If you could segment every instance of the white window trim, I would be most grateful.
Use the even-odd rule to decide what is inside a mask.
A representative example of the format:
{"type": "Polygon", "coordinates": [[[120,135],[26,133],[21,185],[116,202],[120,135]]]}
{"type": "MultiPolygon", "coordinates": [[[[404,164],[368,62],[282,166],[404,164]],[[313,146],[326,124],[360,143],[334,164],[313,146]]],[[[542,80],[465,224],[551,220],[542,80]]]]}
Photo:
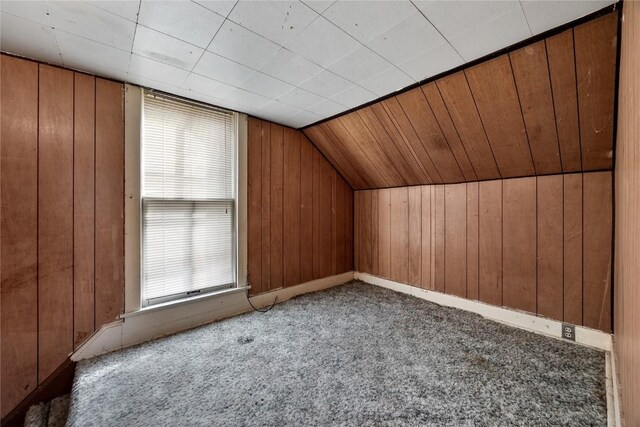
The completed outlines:
{"type": "MultiPolygon", "coordinates": [[[[125,184],[124,217],[125,227],[125,314],[141,311],[145,311],[188,302],[195,298],[202,299],[215,296],[230,291],[227,289],[189,298],[184,298],[142,308],[141,245],[141,139],[142,105],[143,89],[134,85],[126,84],[125,89],[125,184]]],[[[235,176],[237,205],[235,211],[236,237],[236,269],[237,287],[232,289],[237,290],[246,288],[247,280],[247,115],[240,113],[234,113],[237,138],[235,176]]]]}

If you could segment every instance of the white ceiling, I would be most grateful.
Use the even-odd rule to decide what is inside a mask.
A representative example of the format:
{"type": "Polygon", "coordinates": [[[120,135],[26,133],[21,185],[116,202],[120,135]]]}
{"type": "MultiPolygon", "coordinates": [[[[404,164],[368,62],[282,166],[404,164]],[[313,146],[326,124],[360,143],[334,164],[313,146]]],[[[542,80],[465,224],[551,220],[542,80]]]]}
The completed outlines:
{"type": "Polygon", "coordinates": [[[244,112],[293,127],[300,127],[349,109],[583,16],[615,2],[611,0],[585,1],[335,1],[100,1],[1,1],[1,50],[149,87],[244,112]]]}

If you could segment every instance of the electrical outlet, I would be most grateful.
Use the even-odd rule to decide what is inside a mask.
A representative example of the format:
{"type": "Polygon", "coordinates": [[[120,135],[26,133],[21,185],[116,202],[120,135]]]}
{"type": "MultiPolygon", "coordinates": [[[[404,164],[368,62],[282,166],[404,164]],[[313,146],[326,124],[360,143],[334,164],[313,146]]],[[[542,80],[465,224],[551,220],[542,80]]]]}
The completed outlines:
{"type": "Polygon", "coordinates": [[[575,341],[575,325],[566,323],[562,323],[562,336],[563,338],[568,340],[575,341]]]}

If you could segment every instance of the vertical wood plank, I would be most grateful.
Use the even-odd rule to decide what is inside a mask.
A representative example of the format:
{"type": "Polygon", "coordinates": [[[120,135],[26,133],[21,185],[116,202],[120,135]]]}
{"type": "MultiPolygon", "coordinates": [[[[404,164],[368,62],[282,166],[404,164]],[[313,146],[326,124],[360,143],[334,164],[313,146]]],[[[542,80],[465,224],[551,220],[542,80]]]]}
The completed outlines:
{"type": "Polygon", "coordinates": [[[503,182],[503,305],[509,307],[536,313],[536,177],[509,179],[503,182]]]}
{"type": "Polygon", "coordinates": [[[583,285],[582,275],[583,257],[583,191],[582,174],[565,174],[563,178],[564,191],[563,212],[563,301],[564,321],[578,325],[582,325],[583,285]]]}
{"type": "Polygon", "coordinates": [[[271,261],[271,290],[280,288],[284,286],[283,273],[283,243],[284,239],[283,232],[283,204],[284,150],[283,146],[284,142],[284,129],[282,126],[270,123],[271,141],[271,229],[271,253],[270,257],[271,261]]]}
{"type": "Polygon", "coordinates": [[[539,174],[562,173],[560,154],[557,136],[553,102],[545,42],[540,41],[517,50],[509,54],[511,61],[529,143],[536,171],[539,174]]]}
{"type": "Polygon", "coordinates": [[[338,220],[336,208],[337,208],[337,187],[338,183],[337,181],[338,177],[334,170],[332,170],[331,183],[331,198],[332,196],[331,205],[332,234],[331,249],[331,274],[333,275],[337,274],[337,270],[338,234],[338,220]]]}
{"type": "Polygon", "coordinates": [[[1,190],[1,270],[0,305],[2,345],[0,349],[1,365],[1,417],[5,417],[19,402],[37,387],[37,347],[38,343],[37,302],[38,288],[37,275],[38,249],[37,245],[38,147],[38,64],[3,55],[0,64],[2,75],[0,105],[1,111],[1,154],[0,158],[1,190]]]}
{"type": "Polygon", "coordinates": [[[612,168],[612,162],[615,91],[618,11],[578,26],[574,29],[576,70],[577,76],[581,141],[582,147],[582,163],[584,171],[612,168]]]}
{"type": "Polygon", "coordinates": [[[248,234],[247,238],[248,248],[248,267],[249,283],[251,287],[250,292],[254,295],[262,292],[262,203],[262,122],[258,119],[249,116],[248,121],[248,216],[248,234]]]}
{"type": "Polygon", "coordinates": [[[552,86],[555,116],[563,168],[563,172],[582,171],[580,135],[578,116],[578,106],[573,38],[573,28],[559,34],[546,39],[546,44],[550,77],[552,86]]]}
{"type": "Polygon", "coordinates": [[[300,283],[300,240],[301,212],[300,185],[301,181],[300,172],[300,161],[301,155],[300,146],[301,142],[300,137],[300,132],[287,128],[284,131],[284,178],[283,187],[284,191],[283,198],[283,216],[284,258],[283,262],[284,272],[284,286],[292,286],[300,283]]]}
{"type": "Polygon", "coordinates": [[[363,232],[362,234],[363,226],[363,214],[364,216],[363,207],[363,189],[358,191],[354,192],[354,258],[355,270],[363,273],[362,252],[363,232]]]}
{"type": "Polygon", "coordinates": [[[372,193],[376,190],[367,190],[362,192],[362,196],[361,205],[362,209],[361,224],[361,244],[362,268],[364,272],[371,273],[372,271],[372,193]]]}
{"type": "Polygon", "coordinates": [[[466,237],[467,233],[466,220],[466,184],[461,184],[445,185],[445,292],[451,294],[462,297],[467,297],[466,289],[467,285],[466,280],[467,269],[466,262],[466,237]]]}
{"type": "Polygon", "coordinates": [[[422,256],[421,251],[422,235],[421,231],[422,227],[422,194],[420,186],[408,187],[408,257],[408,283],[415,286],[421,286],[421,264],[422,256]]]}
{"type": "Polygon", "coordinates": [[[502,55],[463,71],[467,77],[483,124],[502,177],[513,177],[527,175],[532,175],[536,173],[531,156],[526,134],[522,115],[508,55],[502,55]]]}
{"type": "Polygon", "coordinates": [[[95,124],[95,77],[74,72],[74,172],[73,241],[74,275],[73,305],[74,321],[74,349],[94,331],[94,250],[95,246],[94,231],[95,214],[94,210],[95,142],[94,136],[95,124]]]}
{"type": "Polygon", "coordinates": [[[371,274],[375,275],[379,275],[379,229],[378,225],[379,219],[379,190],[372,190],[371,199],[371,270],[371,274]]]}
{"type": "Polygon", "coordinates": [[[272,201],[271,194],[271,139],[270,124],[265,121],[261,121],[261,136],[262,178],[261,180],[262,184],[262,220],[261,224],[262,236],[261,259],[261,266],[262,274],[261,287],[262,293],[272,289],[271,262],[271,205],[272,201]]]}
{"type": "Polygon", "coordinates": [[[44,380],[62,363],[73,349],[73,128],[73,72],[40,64],[39,92],[38,209],[38,313],[39,381],[44,380]]]}
{"type": "Polygon", "coordinates": [[[478,178],[483,180],[500,178],[500,173],[476,107],[475,102],[466,78],[464,72],[460,71],[436,81],[436,85],[441,95],[473,167],[478,178]]]}
{"type": "Polygon", "coordinates": [[[95,321],[97,326],[113,321],[123,309],[124,279],[124,203],[124,155],[123,84],[96,78],[96,150],[95,235],[96,243],[95,288],[96,314],[95,321]]]}
{"type": "Polygon", "coordinates": [[[300,281],[303,283],[312,280],[313,276],[313,146],[306,137],[301,136],[300,155],[300,196],[301,200],[300,215],[300,281]]]}
{"type": "Polygon", "coordinates": [[[611,331],[611,263],[612,241],[612,193],[611,172],[600,172],[596,173],[584,173],[583,178],[583,236],[584,242],[583,287],[583,322],[585,326],[609,332],[611,331]]]}
{"type": "Polygon", "coordinates": [[[537,176],[537,246],[537,314],[558,320],[563,320],[563,179],[562,175],[537,176]]]}
{"type": "Polygon", "coordinates": [[[443,185],[438,185],[434,187],[435,213],[434,220],[435,218],[434,241],[434,258],[435,262],[434,269],[435,274],[434,279],[434,289],[439,292],[445,292],[445,247],[446,243],[445,238],[445,223],[446,219],[445,214],[445,193],[443,185]]]}
{"type": "Polygon", "coordinates": [[[433,289],[431,262],[432,232],[431,227],[431,212],[432,186],[421,186],[421,223],[422,227],[421,232],[421,287],[425,289],[433,289]]]}
{"type": "Polygon", "coordinates": [[[331,245],[332,233],[331,229],[332,225],[331,214],[331,176],[332,168],[318,150],[314,148],[313,163],[313,173],[314,177],[313,184],[314,203],[313,208],[313,275],[314,279],[325,277],[331,275],[331,245]]]}
{"type": "Polygon", "coordinates": [[[391,279],[398,282],[404,283],[408,283],[408,250],[409,246],[408,235],[408,194],[407,187],[390,188],[391,211],[390,215],[391,249],[391,279]]]}
{"type": "Polygon", "coordinates": [[[354,238],[353,221],[354,217],[353,208],[354,192],[351,188],[347,188],[346,201],[346,231],[347,241],[346,252],[347,266],[346,270],[349,271],[354,269],[353,254],[354,256],[354,238]]]}
{"type": "Polygon", "coordinates": [[[467,277],[467,298],[475,300],[478,300],[479,256],[478,246],[479,228],[479,212],[478,183],[476,182],[466,183],[467,189],[466,217],[467,225],[466,255],[467,277]]]}
{"type": "Polygon", "coordinates": [[[487,181],[479,183],[479,300],[494,305],[502,305],[502,181],[487,181]]]}
{"type": "Polygon", "coordinates": [[[382,277],[392,279],[391,266],[391,189],[380,189],[378,192],[378,208],[379,248],[378,247],[379,259],[379,275],[382,277]]]}
{"type": "Polygon", "coordinates": [[[346,272],[351,270],[349,266],[347,253],[348,249],[348,241],[350,237],[348,230],[348,223],[352,218],[348,214],[348,209],[349,187],[345,180],[339,177],[338,178],[338,203],[335,209],[338,216],[338,251],[337,255],[338,261],[338,273],[346,272]]]}

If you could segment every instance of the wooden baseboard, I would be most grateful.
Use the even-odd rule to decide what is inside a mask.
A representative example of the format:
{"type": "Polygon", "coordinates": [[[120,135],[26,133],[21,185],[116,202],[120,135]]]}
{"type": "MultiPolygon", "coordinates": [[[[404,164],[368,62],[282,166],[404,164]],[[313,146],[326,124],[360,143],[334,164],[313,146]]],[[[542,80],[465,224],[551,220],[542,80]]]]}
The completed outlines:
{"type": "Polygon", "coordinates": [[[0,425],[3,427],[22,427],[24,424],[24,419],[29,408],[33,405],[42,402],[47,402],[57,397],[68,393],[71,391],[75,372],[76,362],[71,361],[71,359],[67,359],[48,377],[33,391],[26,397],[9,413],[2,419],[0,425]]]}

